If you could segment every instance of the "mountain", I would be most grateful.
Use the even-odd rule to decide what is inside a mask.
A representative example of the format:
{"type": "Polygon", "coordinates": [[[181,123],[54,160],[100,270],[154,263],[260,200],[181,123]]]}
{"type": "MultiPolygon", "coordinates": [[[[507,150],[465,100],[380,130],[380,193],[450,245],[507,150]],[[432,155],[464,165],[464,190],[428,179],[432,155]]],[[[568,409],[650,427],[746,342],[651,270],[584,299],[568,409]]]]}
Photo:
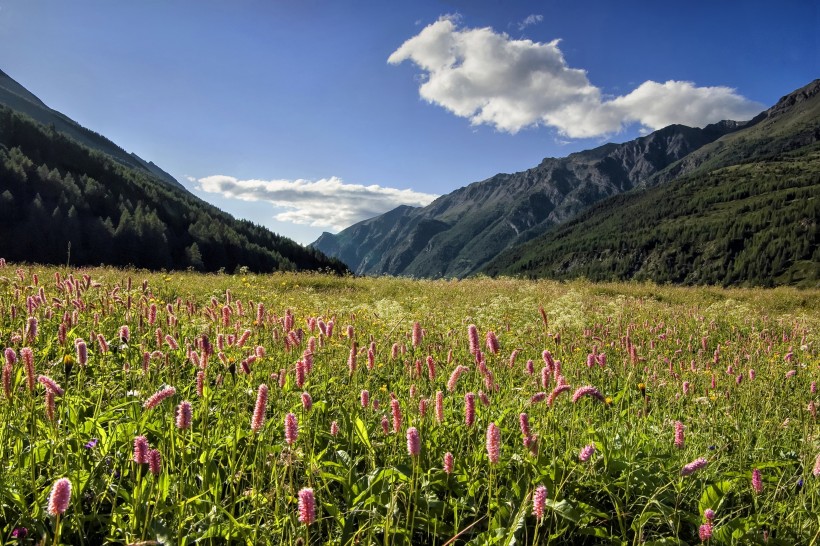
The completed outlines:
{"type": "Polygon", "coordinates": [[[50,109],[17,82],[0,71],[0,256],[8,260],[79,265],[129,265],[152,269],[195,269],[204,271],[235,270],[244,266],[253,271],[293,270],[320,270],[342,273],[348,269],[339,261],[247,221],[238,220],[193,195],[159,167],[123,150],[105,138],[80,126],[62,114],[50,109]]]}
{"type": "Polygon", "coordinates": [[[343,261],[357,274],[385,274],[424,277],[462,277],[476,272],[504,250],[533,239],[551,227],[567,221],[598,201],[650,183],[654,176],[670,165],[708,144],[745,126],[738,122],[721,122],[702,129],[673,125],[623,144],[608,144],[561,158],[546,158],[536,167],[513,174],[498,174],[486,180],[474,183],[443,196],[423,208],[400,207],[377,217],[356,224],[334,235],[325,232],[312,246],[343,261]]]}
{"type": "Polygon", "coordinates": [[[173,177],[155,165],[151,162],[147,162],[135,154],[130,154],[103,136],[83,127],[63,114],[46,106],[42,101],[0,69],[0,104],[20,113],[26,114],[35,120],[76,141],[92,149],[104,153],[122,165],[153,174],[158,178],[169,184],[182,188],[183,186],[173,177]]]}
{"type": "Polygon", "coordinates": [[[743,128],[704,146],[647,179],[648,189],[632,192],[599,203],[572,220],[524,244],[501,253],[484,268],[484,273],[558,278],[585,277],[595,281],[636,279],[688,284],[759,285],[795,284],[802,286],[820,286],[820,238],[817,231],[820,218],[820,79],[786,96],[743,128]]]}

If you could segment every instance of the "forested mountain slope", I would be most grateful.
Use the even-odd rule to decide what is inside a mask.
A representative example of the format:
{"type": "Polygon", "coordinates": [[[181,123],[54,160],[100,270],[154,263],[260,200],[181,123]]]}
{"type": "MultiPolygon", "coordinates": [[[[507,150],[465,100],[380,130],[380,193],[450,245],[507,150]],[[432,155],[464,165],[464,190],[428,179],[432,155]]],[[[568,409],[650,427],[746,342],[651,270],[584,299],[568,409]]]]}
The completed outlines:
{"type": "Polygon", "coordinates": [[[153,269],[168,268],[214,271],[224,268],[231,271],[243,265],[255,271],[290,270],[297,269],[347,271],[342,263],[250,222],[238,220],[196,197],[183,188],[147,170],[126,165],[103,152],[87,147],[52,127],[44,126],[25,114],[0,106],[0,257],[17,261],[53,263],[131,265],[153,269]]]}
{"type": "Polygon", "coordinates": [[[647,190],[633,192],[602,201],[573,220],[525,244],[502,253],[483,270],[487,273],[563,279],[582,276],[595,280],[620,280],[631,279],[690,284],[759,285],[796,284],[810,287],[820,285],[820,248],[817,243],[820,209],[820,79],[788,95],[756,119],[752,126],[727,136],[691,154],[655,176],[665,182],[647,190]]]}

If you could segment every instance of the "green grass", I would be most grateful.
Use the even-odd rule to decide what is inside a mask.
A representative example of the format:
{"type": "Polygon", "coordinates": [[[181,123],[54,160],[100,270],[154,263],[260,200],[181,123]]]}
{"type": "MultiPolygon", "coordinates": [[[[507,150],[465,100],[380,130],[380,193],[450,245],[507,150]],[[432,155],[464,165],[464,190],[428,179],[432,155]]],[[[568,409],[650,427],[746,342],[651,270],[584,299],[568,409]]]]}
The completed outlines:
{"type": "Polygon", "coordinates": [[[817,424],[807,407],[820,401],[809,389],[819,375],[820,291],[662,287],[658,285],[477,279],[460,281],[354,278],[313,274],[235,275],[164,274],[102,268],[74,271],[16,264],[0,269],[0,348],[11,348],[19,359],[8,368],[10,398],[0,392],[0,543],[129,544],[155,540],[164,544],[443,544],[697,544],[705,508],[716,510],[711,544],[760,543],[767,532],[770,544],[808,544],[818,541],[820,481],[812,472],[820,447],[817,424]],[[550,405],[529,402],[535,393],[553,391],[558,373],[541,386],[542,352],[548,349],[572,389],[550,405]],[[48,418],[44,386],[28,390],[22,348],[33,349],[34,374],[48,375],[66,390],[56,398],[54,420],[48,418]],[[46,512],[52,483],[64,476],[74,484],[69,509],[58,519],[46,512]],[[133,441],[143,434],[163,458],[159,475],[133,460],[133,441]],[[297,492],[312,487],[317,499],[317,521],[308,527],[298,521],[297,492]],[[250,429],[258,388],[263,382],[270,387],[265,423],[257,433],[250,429]],[[300,389],[294,371],[312,336],[316,344],[313,368],[300,389]],[[501,461],[489,464],[485,432],[492,421],[501,428],[501,461]],[[468,325],[477,325],[487,372],[482,373],[468,347],[468,325]],[[475,425],[464,425],[465,394],[484,392],[490,400],[487,406],[477,401],[475,425]],[[185,399],[194,406],[191,429],[175,428],[175,408],[185,399]],[[532,493],[541,484],[548,490],[544,519],[532,515],[532,493]],[[285,442],[283,423],[288,412],[297,416],[300,434],[292,447],[285,442]],[[164,386],[175,386],[176,394],[149,411],[143,402],[164,386]],[[204,367],[196,367],[187,351],[196,350],[201,362],[203,334],[215,349],[204,367]],[[584,385],[597,386],[607,401],[586,397],[572,403],[573,390],[584,385]],[[422,439],[419,457],[408,455],[406,430],[416,426],[422,439]],[[524,446],[519,414],[527,412],[537,449],[524,446]],[[335,322],[332,337],[308,330],[311,317],[335,322]],[[701,456],[709,461],[705,469],[684,478],[680,468],[701,456]],[[391,393],[398,401],[403,416],[398,432],[392,432],[391,393]],[[76,363],[75,339],[88,341],[88,365],[76,363]],[[499,336],[501,352],[491,355],[483,343],[488,330],[499,336]],[[249,331],[247,344],[218,346],[218,337],[240,336],[249,331]],[[449,393],[447,380],[457,365],[470,367],[449,393]],[[685,424],[685,447],[673,446],[675,421],[685,424]],[[28,307],[38,320],[37,337],[27,338],[28,307]],[[437,391],[444,394],[444,421],[438,422],[434,409],[437,391]],[[755,494],[750,481],[755,467],[762,472],[763,490],[755,494]],[[597,449],[589,462],[578,461],[579,450],[590,443],[597,449]],[[285,347],[289,329],[305,332],[297,346],[285,347]],[[411,342],[414,321],[426,332],[418,347],[411,342]],[[606,355],[606,365],[586,366],[591,352],[606,355]],[[357,348],[357,367],[351,375],[348,363],[352,345],[357,348]],[[444,473],[443,456],[454,454],[454,472],[444,473]],[[241,362],[264,348],[245,374],[241,362]],[[131,329],[127,344],[117,338],[122,325],[131,329]],[[197,372],[205,372],[204,390],[197,393],[197,372]],[[370,392],[371,406],[361,407],[360,392],[370,392]],[[301,404],[303,391],[313,398],[309,412],[301,404]],[[376,344],[372,369],[367,368],[370,343],[376,344]],[[427,356],[435,362],[435,379],[428,377],[427,356]],[[157,305],[156,324],[149,324],[151,305],[157,305]],[[163,336],[171,335],[180,347],[172,350],[163,336]],[[103,352],[96,340],[100,334],[110,346],[103,352]],[[258,303],[265,305],[261,322],[256,322],[258,303]],[[533,360],[534,375],[526,374],[526,360],[533,360]],[[142,355],[155,353],[144,371],[142,355]],[[295,323],[285,329],[289,309],[295,323]],[[68,274],[78,289],[68,291],[68,274]],[[335,420],[339,435],[329,434],[335,420]]]}

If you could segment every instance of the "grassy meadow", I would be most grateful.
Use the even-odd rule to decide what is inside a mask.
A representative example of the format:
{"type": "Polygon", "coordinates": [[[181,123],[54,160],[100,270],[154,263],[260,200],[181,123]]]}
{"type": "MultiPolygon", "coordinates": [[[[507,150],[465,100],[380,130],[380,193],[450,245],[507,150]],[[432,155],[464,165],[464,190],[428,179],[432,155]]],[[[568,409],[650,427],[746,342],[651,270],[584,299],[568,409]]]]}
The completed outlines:
{"type": "Polygon", "coordinates": [[[0,263],[0,350],[4,350],[0,419],[0,544],[624,544],[816,544],[820,539],[820,436],[816,416],[816,383],[820,377],[820,291],[661,287],[655,285],[501,280],[424,281],[287,273],[274,275],[162,273],[105,268],[73,269],[0,263]]]}

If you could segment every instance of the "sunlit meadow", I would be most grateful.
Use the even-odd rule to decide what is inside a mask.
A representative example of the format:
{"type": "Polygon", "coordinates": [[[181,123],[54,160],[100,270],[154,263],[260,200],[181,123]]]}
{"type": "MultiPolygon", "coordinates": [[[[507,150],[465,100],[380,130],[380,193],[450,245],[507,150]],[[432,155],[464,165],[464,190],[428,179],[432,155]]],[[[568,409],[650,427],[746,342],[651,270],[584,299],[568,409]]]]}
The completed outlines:
{"type": "Polygon", "coordinates": [[[653,285],[536,282],[509,280],[422,281],[341,277],[316,274],[229,274],[159,273],[101,268],[81,270],[0,263],[0,350],[4,350],[0,404],[0,543],[17,544],[735,544],[813,544],[820,539],[820,445],[816,418],[820,297],[819,291],[657,287],[653,285]]]}

